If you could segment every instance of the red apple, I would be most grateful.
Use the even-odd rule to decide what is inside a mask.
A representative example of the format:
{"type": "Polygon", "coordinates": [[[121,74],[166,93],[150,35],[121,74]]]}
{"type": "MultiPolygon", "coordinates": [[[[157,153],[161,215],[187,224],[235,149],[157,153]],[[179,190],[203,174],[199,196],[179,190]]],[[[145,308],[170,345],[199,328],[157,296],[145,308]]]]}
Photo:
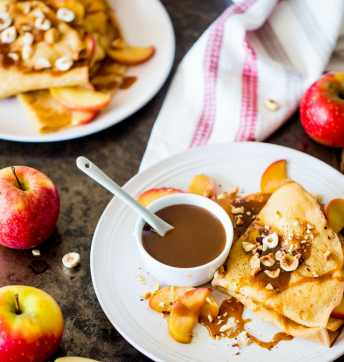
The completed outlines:
{"type": "Polygon", "coordinates": [[[61,342],[63,334],[63,319],[61,311],[54,299],[46,293],[41,290],[32,287],[22,286],[8,286],[0,289],[0,323],[1,327],[0,350],[0,362],[45,362],[55,351],[61,342]]]}
{"type": "Polygon", "coordinates": [[[60,205],[59,194],[53,182],[44,174],[32,168],[21,166],[15,166],[14,168],[8,167],[0,170],[0,244],[11,248],[20,249],[32,248],[44,242],[52,233],[56,225],[59,213],[60,205]]]}
{"type": "Polygon", "coordinates": [[[300,115],[303,126],[308,134],[316,141],[325,145],[335,147],[344,147],[344,72],[331,72],[325,74],[308,89],[301,100],[300,109],[300,115]]]}

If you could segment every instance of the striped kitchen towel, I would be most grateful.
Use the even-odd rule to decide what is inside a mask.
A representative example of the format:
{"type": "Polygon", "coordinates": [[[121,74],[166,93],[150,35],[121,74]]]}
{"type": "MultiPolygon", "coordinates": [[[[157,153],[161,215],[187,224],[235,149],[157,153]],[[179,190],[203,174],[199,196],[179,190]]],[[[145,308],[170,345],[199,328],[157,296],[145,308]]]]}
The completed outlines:
{"type": "Polygon", "coordinates": [[[205,32],[189,51],[179,65],[167,95],[152,131],[144,157],[141,164],[140,171],[167,157],[193,147],[233,141],[262,141],[276,130],[296,111],[303,93],[322,74],[336,44],[344,11],[344,0],[245,0],[227,8],[222,14],[205,32]],[[277,104],[279,109],[271,110],[277,104]]]}

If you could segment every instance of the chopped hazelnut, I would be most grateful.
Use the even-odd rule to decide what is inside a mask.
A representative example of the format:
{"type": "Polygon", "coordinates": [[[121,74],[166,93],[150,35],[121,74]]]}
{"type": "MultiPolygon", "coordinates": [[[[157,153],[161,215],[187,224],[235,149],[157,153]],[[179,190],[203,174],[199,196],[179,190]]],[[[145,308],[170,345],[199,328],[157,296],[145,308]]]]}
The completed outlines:
{"type": "Polygon", "coordinates": [[[149,291],[143,296],[144,300],[148,300],[146,299],[150,298],[151,294],[151,292],[149,291]]]}
{"type": "Polygon", "coordinates": [[[275,257],[273,253],[270,253],[270,254],[262,256],[260,259],[260,261],[263,265],[271,267],[272,266],[275,264],[275,257]]]}
{"type": "Polygon", "coordinates": [[[278,250],[275,255],[275,259],[279,261],[281,259],[283,255],[282,251],[280,250],[278,250]]]}
{"type": "Polygon", "coordinates": [[[252,251],[255,247],[255,245],[247,242],[242,242],[242,245],[245,251],[248,252],[252,251]]]}
{"type": "Polygon", "coordinates": [[[243,225],[244,223],[241,218],[242,217],[236,217],[235,221],[236,225],[243,225]]]}
{"type": "Polygon", "coordinates": [[[271,290],[273,290],[273,286],[269,283],[268,285],[267,283],[266,289],[271,290]]]}
{"type": "Polygon", "coordinates": [[[276,111],[279,107],[280,109],[280,105],[276,102],[270,99],[266,98],[264,102],[266,108],[271,111],[276,111]]]}
{"type": "Polygon", "coordinates": [[[250,266],[252,270],[251,274],[254,276],[256,274],[261,270],[260,265],[260,260],[259,258],[256,254],[250,258],[249,263],[250,266]]]}
{"type": "Polygon", "coordinates": [[[236,208],[233,206],[231,208],[231,212],[234,214],[244,214],[244,207],[240,207],[236,208]]]}
{"type": "Polygon", "coordinates": [[[280,273],[280,268],[276,269],[278,270],[272,271],[268,270],[264,270],[264,271],[269,277],[274,279],[278,277],[280,273]]]}

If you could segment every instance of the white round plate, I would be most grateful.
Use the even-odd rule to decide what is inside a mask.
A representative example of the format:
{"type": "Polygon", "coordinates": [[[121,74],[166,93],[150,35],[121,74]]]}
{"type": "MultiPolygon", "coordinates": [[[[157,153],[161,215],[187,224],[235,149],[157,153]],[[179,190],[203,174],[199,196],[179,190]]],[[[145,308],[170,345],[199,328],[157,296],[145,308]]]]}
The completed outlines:
{"type": "Polygon", "coordinates": [[[92,134],[107,128],[127,118],[146,104],[159,90],[165,81],[172,67],[175,51],[175,38],[172,24],[167,12],[159,0],[108,0],[111,6],[115,11],[125,37],[129,44],[142,47],[154,45],[156,52],[150,60],[138,66],[131,66],[126,74],[138,77],[137,81],[128,90],[118,90],[112,98],[110,105],[100,112],[91,123],[84,125],[46,134],[40,134],[32,124],[19,104],[15,97],[0,100],[0,139],[27,142],[49,142],[60,141],[77,138],[92,134]]]}
{"type": "MultiPolygon", "coordinates": [[[[253,344],[241,349],[239,355],[233,356],[238,351],[230,345],[232,340],[225,338],[220,341],[211,340],[205,327],[197,323],[195,330],[198,334],[189,345],[179,344],[170,337],[167,326],[167,319],[162,319],[160,315],[148,307],[148,301],[140,301],[140,297],[149,290],[153,292],[156,281],[146,272],[135,243],[134,231],[137,215],[115,197],[108,205],[100,219],[93,238],[91,253],[91,271],[93,283],[98,299],[106,315],[117,330],[136,348],[155,361],[177,362],[182,361],[190,361],[207,362],[211,361],[224,362],[234,358],[236,362],[247,361],[263,362],[272,361],[286,362],[299,361],[332,361],[344,353],[344,334],[340,335],[334,346],[330,349],[306,340],[295,338],[289,342],[283,341],[270,351],[253,344]],[[139,273],[145,278],[145,284],[138,278],[139,273]]],[[[288,176],[299,183],[311,193],[320,193],[326,203],[333,198],[344,197],[344,176],[326,164],[306,154],[287,148],[270,144],[241,142],[193,149],[170,158],[133,177],[123,188],[134,197],[138,197],[142,192],[150,188],[169,187],[186,190],[193,176],[202,173],[211,177],[218,185],[218,192],[233,190],[237,185],[244,194],[259,192],[262,173],[273,162],[280,159],[286,159],[288,163],[288,176]]],[[[261,321],[251,310],[245,309],[243,318],[251,318],[252,322],[247,325],[251,334],[264,341],[270,341],[279,330],[271,324],[261,321]]],[[[219,305],[226,295],[215,290],[212,295],[219,305]]]]}

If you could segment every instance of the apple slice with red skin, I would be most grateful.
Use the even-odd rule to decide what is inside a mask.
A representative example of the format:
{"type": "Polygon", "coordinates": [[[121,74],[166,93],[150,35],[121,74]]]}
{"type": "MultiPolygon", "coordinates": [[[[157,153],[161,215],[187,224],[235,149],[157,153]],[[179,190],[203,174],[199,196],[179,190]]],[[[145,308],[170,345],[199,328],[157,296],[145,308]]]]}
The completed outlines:
{"type": "Polygon", "coordinates": [[[192,339],[191,334],[194,326],[197,322],[203,307],[206,302],[206,298],[210,298],[213,289],[207,288],[197,288],[191,290],[187,292],[181,297],[180,297],[172,307],[168,322],[168,328],[172,338],[181,343],[190,343],[192,339]]]}
{"type": "Polygon", "coordinates": [[[146,48],[140,47],[125,46],[121,45],[122,46],[109,47],[106,51],[109,56],[114,60],[121,63],[128,65],[134,65],[142,63],[149,59],[153,56],[155,52],[155,48],[152,46],[146,48]]]}
{"type": "Polygon", "coordinates": [[[79,357],[74,357],[69,356],[65,357],[61,357],[55,360],[55,362],[100,362],[92,359],[91,359],[79,357]]]}
{"type": "Polygon", "coordinates": [[[73,126],[77,126],[84,125],[91,122],[95,117],[97,114],[97,112],[91,112],[75,111],[71,111],[72,115],[72,124],[73,126]]]}
{"type": "MultiPolygon", "coordinates": [[[[150,308],[151,308],[159,313],[166,312],[170,312],[172,307],[176,301],[181,297],[187,292],[196,288],[192,287],[167,287],[162,289],[161,289],[156,292],[151,296],[149,300],[149,304],[150,308]],[[162,305],[163,302],[164,308],[162,305]]],[[[218,306],[215,300],[211,296],[206,302],[203,307],[200,315],[207,317],[209,314],[213,317],[217,316],[219,312],[218,306]]]]}
{"type": "Polygon", "coordinates": [[[334,232],[338,234],[344,227],[344,199],[337,198],[332,200],[327,204],[326,204],[324,208],[324,212],[325,216],[328,221],[329,225],[334,232]]]}
{"type": "Polygon", "coordinates": [[[314,140],[327,146],[344,148],[344,124],[343,120],[344,108],[344,72],[330,72],[325,74],[321,77],[306,91],[301,100],[300,107],[300,116],[302,124],[305,130],[314,140]]]}
{"type": "Polygon", "coordinates": [[[54,100],[71,110],[81,111],[88,112],[96,112],[106,107],[110,103],[111,95],[100,92],[90,90],[80,86],[73,86],[75,87],[70,87],[50,88],[50,93],[54,100]]]}
{"type": "Polygon", "coordinates": [[[216,195],[216,186],[214,181],[209,177],[205,175],[201,174],[199,175],[194,176],[188,189],[189,194],[190,193],[195,194],[214,199],[216,195]]]}
{"type": "Polygon", "coordinates": [[[335,308],[334,309],[331,314],[332,317],[340,319],[344,319],[344,298],[342,298],[340,305],[335,308]]]}
{"type": "Polygon", "coordinates": [[[264,193],[273,193],[281,183],[283,181],[287,179],[286,160],[278,160],[270,165],[265,171],[262,176],[261,181],[261,192],[264,193]]]}
{"type": "Polygon", "coordinates": [[[163,188],[155,189],[151,189],[146,191],[140,195],[137,199],[137,201],[146,207],[147,206],[152,202],[162,197],[169,195],[181,193],[184,193],[184,191],[177,189],[171,188],[167,188],[163,188]]]}

